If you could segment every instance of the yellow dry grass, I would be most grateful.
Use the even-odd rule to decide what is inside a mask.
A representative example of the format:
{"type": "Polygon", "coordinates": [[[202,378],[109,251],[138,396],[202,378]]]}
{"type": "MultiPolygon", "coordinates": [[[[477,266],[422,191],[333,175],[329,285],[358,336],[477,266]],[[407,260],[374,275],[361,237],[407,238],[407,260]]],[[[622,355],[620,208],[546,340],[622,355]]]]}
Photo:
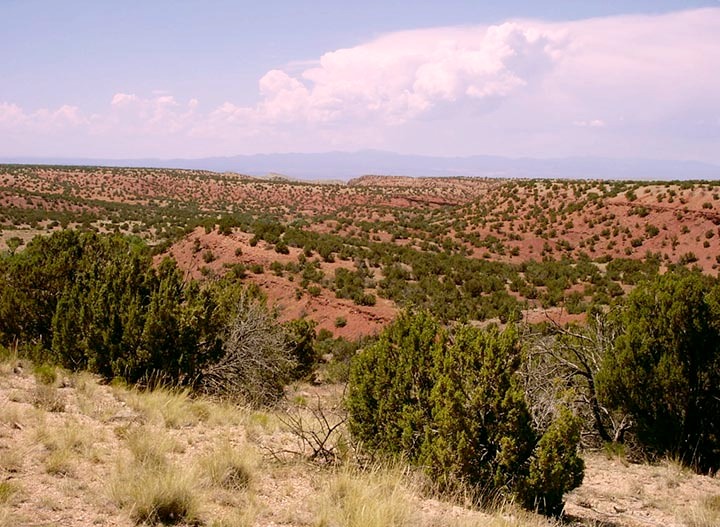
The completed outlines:
{"type": "MultiPolygon", "coordinates": [[[[399,465],[375,465],[363,470],[349,464],[331,468],[315,466],[295,456],[272,456],[273,449],[293,447],[293,438],[280,411],[255,411],[224,402],[192,397],[187,391],[164,389],[145,391],[101,384],[92,375],[59,373],[55,381],[45,384],[27,363],[18,369],[18,357],[6,355],[0,358],[0,527],[29,525],[70,525],[83,527],[110,524],[120,527],[166,522],[197,523],[213,527],[259,526],[370,527],[557,527],[551,520],[507,506],[484,512],[459,497],[448,499],[434,495],[424,477],[399,465]],[[52,405],[38,404],[38,389],[50,388],[49,399],[61,398],[64,411],[52,411],[52,405]]],[[[656,465],[634,465],[598,454],[586,457],[588,468],[585,484],[570,495],[568,509],[580,525],[593,526],[610,523],[618,527],[637,527],[640,518],[668,527],[715,527],[720,524],[720,479],[695,475],[670,460],[656,465]]],[[[335,387],[305,387],[301,390],[318,392],[323,405],[323,390],[328,391],[328,407],[337,404],[335,387]]],[[[308,418],[307,407],[295,409],[308,418]]]]}

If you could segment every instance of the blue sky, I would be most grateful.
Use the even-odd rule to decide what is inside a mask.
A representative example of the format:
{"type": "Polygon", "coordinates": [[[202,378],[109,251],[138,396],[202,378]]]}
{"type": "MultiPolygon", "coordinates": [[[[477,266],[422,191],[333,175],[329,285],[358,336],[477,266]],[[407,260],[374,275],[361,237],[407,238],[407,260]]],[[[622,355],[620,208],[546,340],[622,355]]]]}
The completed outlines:
{"type": "Polygon", "coordinates": [[[414,1],[315,2],[145,1],[0,0],[0,156],[189,157],[264,152],[378,149],[440,155],[490,154],[544,157],[578,155],[691,159],[720,162],[720,1],[675,1],[667,0],[583,2],[577,1],[434,2],[414,1]]]}

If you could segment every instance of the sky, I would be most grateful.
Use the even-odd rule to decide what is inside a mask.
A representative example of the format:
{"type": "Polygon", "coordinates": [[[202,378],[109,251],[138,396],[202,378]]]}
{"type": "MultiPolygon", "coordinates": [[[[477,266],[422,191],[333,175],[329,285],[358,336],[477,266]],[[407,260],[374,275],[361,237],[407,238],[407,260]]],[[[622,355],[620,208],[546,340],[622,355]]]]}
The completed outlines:
{"type": "Polygon", "coordinates": [[[579,1],[575,0],[435,1],[366,0],[362,2],[304,1],[155,0],[114,2],[98,0],[0,0],[0,157],[189,158],[260,153],[378,150],[442,156],[491,155],[546,158],[576,156],[696,160],[720,164],[720,1],[630,0],[579,1]]]}

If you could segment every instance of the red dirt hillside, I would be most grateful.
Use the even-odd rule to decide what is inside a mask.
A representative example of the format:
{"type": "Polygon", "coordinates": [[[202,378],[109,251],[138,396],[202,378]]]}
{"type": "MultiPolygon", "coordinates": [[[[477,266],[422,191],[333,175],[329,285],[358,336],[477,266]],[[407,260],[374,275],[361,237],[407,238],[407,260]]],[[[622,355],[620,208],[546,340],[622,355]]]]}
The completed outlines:
{"type": "MultiPolygon", "coordinates": [[[[202,228],[197,228],[192,233],[173,245],[169,251],[158,257],[170,256],[176,259],[180,268],[196,279],[207,279],[224,274],[232,264],[243,264],[248,270],[245,281],[257,285],[267,295],[269,304],[278,308],[283,321],[306,317],[318,323],[318,329],[327,329],[337,336],[354,339],[360,336],[376,334],[395,317],[397,309],[391,301],[379,297],[375,306],[360,306],[347,299],[336,298],[334,292],[322,287],[317,297],[304,293],[300,298],[295,297],[299,288],[293,276],[285,272],[281,276],[269,270],[272,262],[279,262],[284,265],[298,260],[302,250],[297,248],[289,248],[289,254],[280,254],[263,241],[252,247],[249,242],[252,234],[236,231],[229,235],[223,235],[215,231],[208,233],[202,228]],[[252,272],[253,266],[262,266],[262,272],[252,272]],[[335,322],[343,318],[346,323],[340,328],[335,322]]],[[[320,267],[326,275],[331,276],[338,267],[352,268],[351,262],[338,261],[331,263],[321,262],[320,267]]]]}

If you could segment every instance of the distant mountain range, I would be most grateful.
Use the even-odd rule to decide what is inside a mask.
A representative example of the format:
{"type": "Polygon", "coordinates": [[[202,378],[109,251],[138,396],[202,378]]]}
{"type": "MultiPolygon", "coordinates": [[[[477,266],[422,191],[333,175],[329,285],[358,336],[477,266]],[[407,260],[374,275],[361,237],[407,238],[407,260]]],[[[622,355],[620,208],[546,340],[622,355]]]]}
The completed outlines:
{"type": "Polygon", "coordinates": [[[444,157],[400,154],[374,150],[355,152],[295,153],[245,155],[188,159],[115,159],[67,158],[36,158],[28,157],[0,158],[1,163],[146,167],[200,169],[222,172],[234,172],[254,176],[278,175],[305,180],[345,180],[364,175],[382,175],[426,177],[448,176],[514,178],[628,179],[649,180],[694,179],[720,179],[720,165],[694,161],[635,159],[618,159],[599,157],[572,157],[548,159],[530,158],[512,158],[480,155],[461,157],[444,157]]]}

